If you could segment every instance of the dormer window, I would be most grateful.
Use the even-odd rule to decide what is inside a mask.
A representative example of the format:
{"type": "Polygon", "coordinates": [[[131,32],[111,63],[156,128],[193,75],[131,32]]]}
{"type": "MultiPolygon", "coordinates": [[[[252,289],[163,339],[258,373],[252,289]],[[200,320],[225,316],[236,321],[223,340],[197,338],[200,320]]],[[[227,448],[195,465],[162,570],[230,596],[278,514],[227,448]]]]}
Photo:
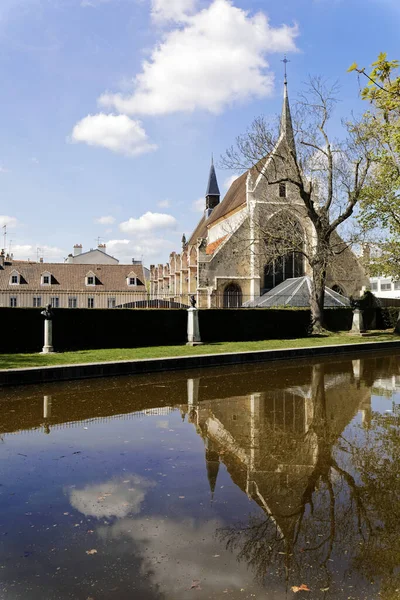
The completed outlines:
{"type": "Polygon", "coordinates": [[[95,286],[96,284],[96,278],[94,274],[95,273],[90,272],[88,273],[87,273],[85,282],[86,286],[95,286]]]}
{"type": "Polygon", "coordinates": [[[283,183],[279,183],[279,197],[282,198],[286,198],[286,183],[282,182],[283,183]]]}
{"type": "Polygon", "coordinates": [[[20,275],[17,271],[13,271],[10,276],[10,285],[16,285],[20,284],[20,275]]]}
{"type": "Polygon", "coordinates": [[[41,285],[50,285],[51,283],[51,274],[48,272],[46,272],[41,275],[41,285]]]}
{"type": "Polygon", "coordinates": [[[137,286],[137,278],[135,274],[134,273],[130,273],[127,278],[127,285],[130,286],[137,286]]]}

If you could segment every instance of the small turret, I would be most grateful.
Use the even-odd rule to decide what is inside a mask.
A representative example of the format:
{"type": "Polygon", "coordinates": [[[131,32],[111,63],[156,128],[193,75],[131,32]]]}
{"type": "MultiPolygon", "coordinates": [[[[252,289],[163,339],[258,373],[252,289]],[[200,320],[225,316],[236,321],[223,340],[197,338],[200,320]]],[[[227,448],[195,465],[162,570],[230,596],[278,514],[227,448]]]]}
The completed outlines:
{"type": "Polygon", "coordinates": [[[207,219],[215,207],[219,204],[220,200],[220,193],[213,161],[212,157],[210,170],[208,183],[206,193],[206,206],[205,215],[207,219]]]}
{"type": "Polygon", "coordinates": [[[214,448],[213,443],[206,437],[206,453],[205,451],[206,464],[207,476],[210,488],[211,496],[211,500],[213,500],[220,465],[220,461],[218,452],[214,448]]]}

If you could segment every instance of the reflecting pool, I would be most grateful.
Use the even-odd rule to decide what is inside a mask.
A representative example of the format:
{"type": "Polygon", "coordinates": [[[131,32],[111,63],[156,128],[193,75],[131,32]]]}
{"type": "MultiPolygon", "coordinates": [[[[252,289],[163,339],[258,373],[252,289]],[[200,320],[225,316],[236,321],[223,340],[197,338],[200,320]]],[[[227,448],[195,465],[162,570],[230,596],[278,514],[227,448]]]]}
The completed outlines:
{"type": "Polygon", "coordinates": [[[281,600],[288,598],[363,600],[400,598],[400,355],[390,353],[374,357],[245,366],[7,389],[0,392],[0,599],[8,600],[127,600],[246,599],[281,600]]]}

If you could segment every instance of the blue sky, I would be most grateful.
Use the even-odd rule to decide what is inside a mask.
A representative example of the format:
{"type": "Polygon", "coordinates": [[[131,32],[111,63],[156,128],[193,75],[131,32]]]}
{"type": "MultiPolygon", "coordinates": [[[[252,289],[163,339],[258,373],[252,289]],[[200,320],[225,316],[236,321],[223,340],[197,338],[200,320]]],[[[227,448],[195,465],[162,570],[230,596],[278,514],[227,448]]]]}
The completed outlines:
{"type": "MultiPolygon", "coordinates": [[[[170,250],[179,250],[182,233],[189,235],[200,217],[212,151],[217,158],[259,114],[274,115],[280,111],[283,75],[281,59],[289,55],[289,93],[293,102],[308,74],[320,74],[342,83],[338,117],[362,110],[356,77],[345,72],[353,60],[367,67],[381,50],[399,59],[397,39],[400,26],[400,0],[184,0],[0,0],[0,65],[1,87],[0,136],[0,225],[8,223],[7,245],[17,258],[62,260],[78,242],[88,249],[95,246],[98,235],[111,253],[125,262],[142,257],[147,264],[167,261],[170,250]]],[[[221,192],[232,173],[217,170],[221,192]]]]}

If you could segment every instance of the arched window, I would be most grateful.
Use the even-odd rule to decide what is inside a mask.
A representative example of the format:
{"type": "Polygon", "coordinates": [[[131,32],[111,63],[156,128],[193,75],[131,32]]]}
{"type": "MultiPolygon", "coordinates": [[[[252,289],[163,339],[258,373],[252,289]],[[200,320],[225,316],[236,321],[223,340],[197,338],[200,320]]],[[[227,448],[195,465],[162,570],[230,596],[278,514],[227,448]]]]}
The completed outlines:
{"type": "Polygon", "coordinates": [[[344,290],[339,284],[336,284],[332,286],[332,290],[341,295],[346,296],[346,294],[344,290]]]}
{"type": "Polygon", "coordinates": [[[241,287],[237,284],[232,283],[227,285],[224,291],[223,300],[223,304],[224,308],[237,308],[242,306],[242,292],[241,287]]]}
{"type": "Polygon", "coordinates": [[[304,233],[298,221],[286,213],[280,213],[271,219],[269,225],[274,234],[270,238],[265,239],[267,258],[269,254],[277,256],[265,265],[264,270],[264,291],[268,291],[281,283],[287,279],[299,277],[305,275],[304,266],[304,257],[301,251],[296,251],[296,248],[301,249],[304,244],[304,233]],[[282,239],[275,234],[281,230],[282,232],[282,239]],[[290,252],[285,252],[286,248],[294,248],[290,252]]]}

